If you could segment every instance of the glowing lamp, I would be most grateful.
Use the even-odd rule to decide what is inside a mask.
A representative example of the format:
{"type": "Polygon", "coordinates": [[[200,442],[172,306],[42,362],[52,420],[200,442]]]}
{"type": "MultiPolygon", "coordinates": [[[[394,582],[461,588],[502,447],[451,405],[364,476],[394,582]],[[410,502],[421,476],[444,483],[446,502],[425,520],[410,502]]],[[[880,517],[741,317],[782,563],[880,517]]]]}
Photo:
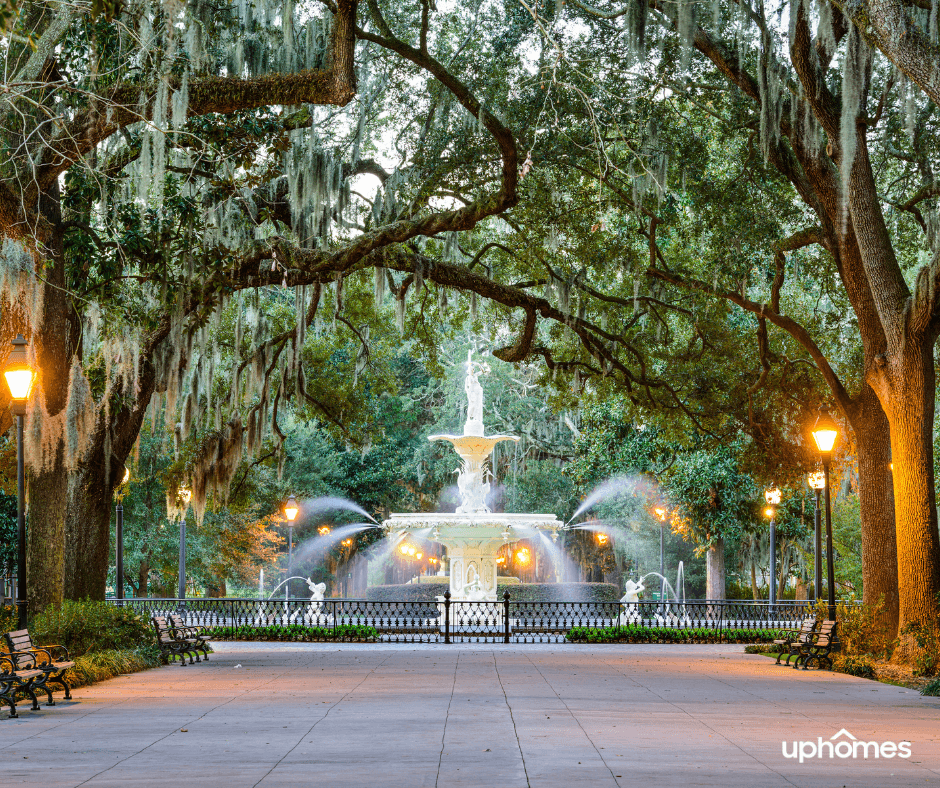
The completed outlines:
{"type": "Polygon", "coordinates": [[[517,561],[523,564],[527,563],[530,559],[529,553],[527,549],[524,549],[517,552],[516,557],[517,561]]]}
{"type": "Polygon", "coordinates": [[[284,509],[284,513],[288,521],[293,522],[299,513],[299,506],[294,495],[290,495],[284,509]]]}
{"type": "Polygon", "coordinates": [[[416,550],[414,546],[409,545],[407,551],[409,556],[414,556],[416,552],[416,550]]]}
{"type": "Polygon", "coordinates": [[[346,547],[347,547],[351,546],[352,542],[352,540],[348,538],[342,541],[342,545],[346,547]]]}
{"type": "Polygon", "coordinates": [[[36,374],[29,364],[26,350],[28,343],[21,333],[16,335],[12,342],[13,348],[8,357],[4,373],[13,403],[15,413],[21,415],[25,414],[25,407],[33,386],[36,374]]]}
{"type": "Polygon", "coordinates": [[[419,560],[422,559],[423,555],[423,553],[419,552],[418,551],[415,557],[419,560]]]}
{"type": "Polygon", "coordinates": [[[654,511],[660,521],[665,521],[666,517],[666,510],[658,506],[654,511]]]}
{"type": "Polygon", "coordinates": [[[603,533],[598,533],[596,537],[599,545],[603,546],[607,544],[608,540],[608,536],[603,533]]]}
{"type": "Polygon", "coordinates": [[[331,530],[329,526],[324,524],[318,528],[318,533],[322,536],[329,534],[331,530]]]}
{"type": "Polygon", "coordinates": [[[183,503],[188,505],[192,498],[192,491],[187,487],[183,487],[179,489],[179,496],[183,503]]]}
{"type": "Polygon", "coordinates": [[[775,514],[775,509],[772,507],[768,506],[764,511],[766,517],[771,518],[773,518],[775,514]]]}
{"type": "Polygon", "coordinates": [[[781,497],[781,491],[773,484],[772,487],[765,491],[765,501],[770,505],[776,505],[780,503],[781,497]]]}
{"type": "Polygon", "coordinates": [[[825,488],[825,474],[821,471],[816,471],[808,474],[807,482],[809,487],[814,490],[821,490],[825,488]]]}
{"type": "Polygon", "coordinates": [[[125,484],[129,481],[130,477],[130,472],[129,468],[125,468],[125,471],[122,480],[121,484],[125,484]]]}
{"type": "Polygon", "coordinates": [[[836,440],[838,436],[838,426],[829,413],[827,409],[823,408],[820,413],[815,423],[812,431],[813,437],[819,451],[823,456],[828,458],[832,451],[836,440]]]}
{"type": "Polygon", "coordinates": [[[407,555],[408,553],[408,545],[404,544],[402,544],[399,548],[400,553],[403,555],[407,555]]]}

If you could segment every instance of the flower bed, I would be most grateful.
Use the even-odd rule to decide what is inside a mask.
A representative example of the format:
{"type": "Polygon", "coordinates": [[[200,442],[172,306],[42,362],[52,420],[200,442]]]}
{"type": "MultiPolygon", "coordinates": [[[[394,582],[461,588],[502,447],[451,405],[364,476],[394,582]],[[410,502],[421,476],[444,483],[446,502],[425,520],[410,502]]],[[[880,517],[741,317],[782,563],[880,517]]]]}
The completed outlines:
{"type": "Polygon", "coordinates": [[[681,628],[659,627],[650,627],[631,625],[621,627],[615,626],[602,628],[574,627],[566,635],[567,639],[572,642],[604,643],[608,642],[631,643],[763,643],[770,642],[781,636],[777,629],[713,629],[701,627],[681,628]]]}
{"type": "Polygon", "coordinates": [[[373,642],[378,640],[378,632],[374,627],[362,625],[339,625],[334,628],[297,625],[280,626],[276,625],[258,627],[246,625],[212,627],[206,631],[212,638],[221,640],[260,641],[304,642],[337,641],[360,641],[373,642]]]}

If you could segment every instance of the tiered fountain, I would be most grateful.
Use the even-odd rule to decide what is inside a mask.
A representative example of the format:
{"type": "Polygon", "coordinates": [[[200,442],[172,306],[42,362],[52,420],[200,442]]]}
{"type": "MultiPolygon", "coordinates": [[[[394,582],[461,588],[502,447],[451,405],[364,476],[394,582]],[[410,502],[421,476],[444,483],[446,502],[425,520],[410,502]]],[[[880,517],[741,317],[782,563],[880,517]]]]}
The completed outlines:
{"type": "Polygon", "coordinates": [[[502,545],[544,531],[549,531],[554,539],[562,524],[553,514],[519,514],[493,513],[485,502],[491,486],[486,477],[491,475],[485,465],[497,443],[503,441],[518,441],[519,437],[510,435],[486,436],[483,421],[483,394],[479,379],[482,366],[472,361],[472,352],[468,357],[465,387],[468,398],[468,414],[462,435],[432,435],[429,440],[451,442],[462,461],[458,477],[460,504],[455,513],[394,513],[382,524],[390,533],[396,535],[415,532],[446,547],[450,565],[450,592],[454,601],[497,601],[497,553],[502,545]]]}

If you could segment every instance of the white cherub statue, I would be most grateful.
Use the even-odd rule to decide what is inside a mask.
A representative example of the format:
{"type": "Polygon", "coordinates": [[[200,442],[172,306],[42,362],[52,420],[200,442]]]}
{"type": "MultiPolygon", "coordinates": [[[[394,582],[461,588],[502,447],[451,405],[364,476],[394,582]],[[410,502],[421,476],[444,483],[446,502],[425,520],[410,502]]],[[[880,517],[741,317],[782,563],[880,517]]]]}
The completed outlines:
{"type": "Polygon", "coordinates": [[[627,580],[624,595],[620,601],[629,607],[619,615],[618,624],[624,626],[641,623],[642,618],[638,606],[640,594],[646,589],[642,577],[639,581],[627,580]]]}
{"type": "Polygon", "coordinates": [[[641,578],[639,581],[627,580],[624,595],[620,601],[624,603],[639,603],[639,595],[645,590],[645,586],[641,578]]]}

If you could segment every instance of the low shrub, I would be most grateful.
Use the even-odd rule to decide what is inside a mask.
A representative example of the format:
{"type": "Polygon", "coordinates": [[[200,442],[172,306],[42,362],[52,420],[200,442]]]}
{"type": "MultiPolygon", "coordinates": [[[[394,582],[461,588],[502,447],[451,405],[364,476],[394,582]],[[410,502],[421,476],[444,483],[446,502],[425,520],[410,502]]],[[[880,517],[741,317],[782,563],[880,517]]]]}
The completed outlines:
{"type": "MultiPolygon", "coordinates": [[[[888,630],[885,620],[885,612],[883,603],[880,599],[875,605],[848,605],[841,603],[837,606],[837,618],[839,622],[839,638],[842,644],[842,653],[848,655],[865,655],[877,660],[888,657],[892,647],[892,640],[888,636],[888,630]]],[[[825,618],[825,611],[821,618],[825,618]]]]}
{"type": "Polygon", "coordinates": [[[750,654],[764,654],[777,655],[779,647],[774,645],[773,643],[762,643],[760,644],[751,644],[745,645],[744,652],[750,654]]]}
{"type": "Polygon", "coordinates": [[[906,636],[912,641],[910,651],[910,659],[913,675],[931,677],[940,672],[940,635],[937,622],[913,621],[902,628],[900,633],[901,637],[906,636]]]}
{"type": "Polygon", "coordinates": [[[374,627],[363,625],[339,625],[334,628],[294,625],[282,626],[276,625],[255,627],[241,624],[241,626],[220,626],[207,629],[207,635],[220,640],[263,641],[285,641],[306,642],[346,640],[369,641],[378,641],[378,632],[374,627]]]}
{"type": "Polygon", "coordinates": [[[648,627],[636,625],[619,627],[615,626],[603,628],[581,627],[574,627],[565,635],[569,641],[576,642],[682,643],[737,643],[770,642],[781,635],[777,630],[769,629],[754,630],[738,629],[681,628],[659,627],[648,627]]]}
{"type": "Polygon", "coordinates": [[[18,619],[16,607],[8,605],[6,606],[0,606],[0,634],[4,634],[8,632],[16,630],[18,619]]]}
{"type": "Polygon", "coordinates": [[[854,676],[871,679],[876,679],[875,671],[871,662],[866,657],[839,654],[833,656],[833,669],[839,672],[854,676]]]}
{"type": "Polygon", "coordinates": [[[85,600],[81,601],[65,601],[58,610],[51,607],[34,617],[30,623],[30,634],[35,644],[60,644],[68,648],[73,659],[90,653],[106,651],[132,651],[142,646],[155,644],[155,636],[151,626],[130,607],[121,607],[102,601],[85,600]]]}
{"type": "Polygon", "coordinates": [[[67,673],[66,679],[72,689],[81,687],[121,675],[161,666],[159,650],[153,644],[147,644],[134,649],[109,649],[90,652],[76,658],[74,667],[67,673]]]}
{"type": "Polygon", "coordinates": [[[920,693],[925,696],[929,696],[940,697],[940,678],[935,678],[921,688],[920,693]]]}

